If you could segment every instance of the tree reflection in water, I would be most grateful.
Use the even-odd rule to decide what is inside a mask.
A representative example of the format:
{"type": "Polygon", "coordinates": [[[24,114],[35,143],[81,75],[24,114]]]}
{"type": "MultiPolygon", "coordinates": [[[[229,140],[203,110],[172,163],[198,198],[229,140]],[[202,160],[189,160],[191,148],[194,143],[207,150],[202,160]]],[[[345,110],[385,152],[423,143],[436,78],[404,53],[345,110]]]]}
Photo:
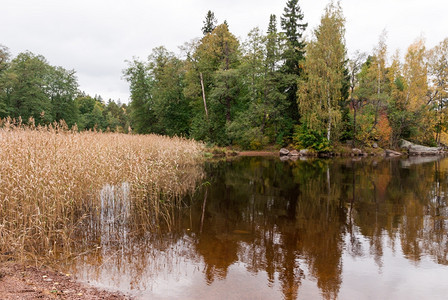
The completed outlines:
{"type": "Polygon", "coordinates": [[[144,232],[122,235],[118,232],[114,240],[105,239],[100,250],[79,258],[70,268],[82,277],[140,295],[147,295],[171,298],[232,297],[236,295],[246,295],[250,298],[276,297],[294,299],[316,296],[304,283],[314,282],[323,298],[333,299],[338,297],[343,286],[344,256],[356,259],[372,258],[380,273],[385,266],[384,255],[387,248],[417,265],[424,258],[429,258],[439,265],[447,265],[447,180],[448,160],[436,158],[413,158],[406,160],[365,159],[361,160],[303,160],[283,162],[275,158],[256,158],[244,157],[229,161],[209,162],[205,164],[206,180],[211,184],[203,185],[195,195],[186,199],[187,205],[176,213],[172,231],[153,234],[144,232]]]}

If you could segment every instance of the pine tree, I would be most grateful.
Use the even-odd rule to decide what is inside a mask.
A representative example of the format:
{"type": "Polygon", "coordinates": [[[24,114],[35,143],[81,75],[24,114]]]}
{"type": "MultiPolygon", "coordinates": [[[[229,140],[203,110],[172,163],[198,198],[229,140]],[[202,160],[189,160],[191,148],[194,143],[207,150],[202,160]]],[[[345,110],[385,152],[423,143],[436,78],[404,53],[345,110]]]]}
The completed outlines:
{"type": "Polygon", "coordinates": [[[277,59],[278,61],[278,41],[277,24],[276,15],[272,14],[270,18],[267,31],[266,42],[266,60],[270,71],[274,71],[275,69],[275,63],[277,59]]]}
{"type": "Polygon", "coordinates": [[[281,26],[285,33],[288,44],[288,49],[285,53],[285,72],[300,75],[302,69],[300,62],[304,59],[305,49],[306,45],[302,38],[303,34],[306,29],[308,24],[303,22],[304,15],[302,12],[297,0],[288,0],[281,19],[281,26]]]}
{"type": "MultiPolygon", "coordinates": [[[[286,119],[287,117],[292,124],[298,124],[299,120],[299,112],[297,104],[297,82],[302,73],[305,50],[305,43],[302,38],[303,33],[307,27],[308,23],[303,23],[304,16],[298,3],[298,0],[288,0],[281,19],[281,26],[284,32],[286,38],[287,44],[286,50],[283,53],[284,64],[282,70],[287,77],[287,84],[282,88],[287,95],[287,100],[289,105],[285,113],[286,119]]],[[[290,126],[290,131],[292,131],[292,126],[290,126]]]]}
{"type": "Polygon", "coordinates": [[[204,22],[203,23],[202,31],[204,35],[206,35],[210,33],[216,28],[217,20],[213,12],[209,10],[206,15],[206,18],[204,22]]]}

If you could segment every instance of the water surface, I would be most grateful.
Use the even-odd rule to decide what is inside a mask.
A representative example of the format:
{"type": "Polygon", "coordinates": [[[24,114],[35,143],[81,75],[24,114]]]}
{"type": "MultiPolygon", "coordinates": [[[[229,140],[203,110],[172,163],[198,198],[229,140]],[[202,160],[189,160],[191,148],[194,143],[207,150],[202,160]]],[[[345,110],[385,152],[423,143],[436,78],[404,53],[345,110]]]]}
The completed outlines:
{"type": "Polygon", "coordinates": [[[204,165],[206,176],[195,195],[186,198],[184,208],[173,212],[176,220],[170,231],[161,228],[159,233],[141,232],[137,234],[129,232],[126,217],[128,210],[123,203],[129,188],[126,184],[115,188],[109,186],[102,191],[105,203],[113,203],[112,210],[103,210],[96,249],[79,257],[69,268],[81,279],[101,287],[123,291],[142,299],[424,299],[445,299],[448,294],[448,238],[447,179],[448,159],[427,157],[406,159],[316,160],[281,161],[274,157],[242,157],[229,161],[208,162],[204,165]],[[112,190],[115,197],[105,195],[112,190]]]}

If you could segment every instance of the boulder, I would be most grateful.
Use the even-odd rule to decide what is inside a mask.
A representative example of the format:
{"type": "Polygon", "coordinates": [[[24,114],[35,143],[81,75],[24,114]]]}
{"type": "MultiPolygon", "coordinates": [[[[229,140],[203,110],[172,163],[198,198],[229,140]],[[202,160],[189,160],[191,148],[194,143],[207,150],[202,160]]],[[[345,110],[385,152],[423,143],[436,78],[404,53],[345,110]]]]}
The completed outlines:
{"type": "Polygon", "coordinates": [[[279,152],[280,156],[286,156],[291,152],[285,148],[281,148],[279,152]]]}
{"type": "Polygon", "coordinates": [[[429,147],[416,144],[413,143],[405,140],[401,140],[400,144],[400,148],[403,149],[407,149],[410,156],[411,155],[437,155],[443,152],[443,148],[441,147],[429,147]]]}
{"type": "Polygon", "coordinates": [[[392,157],[401,156],[402,154],[402,153],[388,149],[385,150],[386,156],[392,157]]]}
{"type": "Polygon", "coordinates": [[[287,155],[292,156],[300,156],[300,154],[297,150],[293,150],[287,155]]]}
{"type": "Polygon", "coordinates": [[[442,148],[436,147],[428,147],[420,145],[412,145],[408,150],[410,155],[437,155],[441,153],[442,152],[442,148]]]}
{"type": "Polygon", "coordinates": [[[414,144],[406,140],[402,139],[399,144],[401,145],[399,145],[401,149],[409,149],[413,144],[414,146],[414,144]]]}
{"type": "Polygon", "coordinates": [[[310,156],[313,154],[307,149],[301,149],[299,153],[301,157],[302,156],[310,156]]]}
{"type": "Polygon", "coordinates": [[[352,151],[352,155],[355,156],[361,156],[363,154],[362,150],[361,150],[357,148],[353,148],[352,151]]]}

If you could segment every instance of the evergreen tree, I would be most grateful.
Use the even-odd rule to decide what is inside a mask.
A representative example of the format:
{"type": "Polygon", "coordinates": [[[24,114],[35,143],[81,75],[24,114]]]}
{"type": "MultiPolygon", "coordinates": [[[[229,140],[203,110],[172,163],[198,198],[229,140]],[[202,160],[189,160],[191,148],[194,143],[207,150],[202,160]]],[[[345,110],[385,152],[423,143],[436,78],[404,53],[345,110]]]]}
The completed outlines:
{"type": "MultiPolygon", "coordinates": [[[[188,76],[188,93],[195,91],[195,95],[199,95],[202,87],[202,94],[207,101],[208,113],[208,120],[205,120],[203,113],[196,114],[192,122],[192,136],[197,139],[201,139],[220,144],[227,144],[228,140],[226,132],[226,127],[232,119],[234,114],[234,105],[237,104],[240,82],[238,76],[237,68],[239,64],[239,43],[237,38],[233,34],[229,32],[227,25],[221,24],[214,29],[212,33],[203,37],[196,49],[191,60],[194,64],[189,65],[194,67],[190,69],[188,76]]],[[[198,102],[202,98],[198,97],[194,99],[193,106],[199,107],[198,102]]],[[[205,100],[200,102],[203,110],[205,100]]]]}
{"type": "Polygon", "coordinates": [[[279,50],[278,47],[278,41],[279,39],[277,31],[277,24],[276,15],[272,14],[271,13],[268,26],[266,40],[266,57],[267,67],[270,71],[274,71],[276,69],[276,65],[275,64],[278,59],[279,50]]]}
{"type": "Polygon", "coordinates": [[[209,10],[206,15],[206,18],[204,22],[203,23],[202,31],[204,35],[206,35],[210,33],[216,28],[217,20],[213,12],[209,10]]]}
{"type": "Polygon", "coordinates": [[[306,29],[308,24],[303,22],[304,15],[302,12],[297,0],[288,0],[281,19],[281,26],[284,31],[288,43],[288,47],[284,54],[285,62],[284,71],[293,74],[300,75],[302,69],[301,62],[304,58],[305,52],[305,43],[302,38],[303,33],[306,29]]]}
{"type": "MultiPolygon", "coordinates": [[[[281,26],[284,32],[287,46],[283,54],[284,63],[282,71],[285,73],[287,80],[283,88],[284,91],[287,95],[287,99],[289,104],[285,114],[292,124],[297,124],[299,121],[299,112],[297,104],[297,82],[302,73],[304,61],[305,47],[305,43],[302,37],[305,30],[308,24],[303,22],[304,15],[303,14],[297,0],[288,0],[281,19],[281,26]]],[[[292,126],[290,126],[290,131],[292,130],[292,126]]]]}

